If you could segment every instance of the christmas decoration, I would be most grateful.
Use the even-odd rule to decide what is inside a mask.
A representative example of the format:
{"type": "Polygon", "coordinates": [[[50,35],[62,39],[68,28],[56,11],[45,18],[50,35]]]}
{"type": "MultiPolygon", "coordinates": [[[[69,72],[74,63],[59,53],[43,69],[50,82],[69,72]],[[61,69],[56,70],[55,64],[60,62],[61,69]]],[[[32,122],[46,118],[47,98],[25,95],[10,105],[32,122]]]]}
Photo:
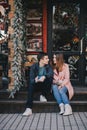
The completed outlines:
{"type": "Polygon", "coordinates": [[[20,0],[15,0],[14,2],[15,10],[13,24],[14,33],[13,35],[14,51],[14,55],[12,63],[12,68],[14,80],[14,88],[11,90],[9,98],[14,98],[14,96],[17,90],[18,91],[19,91],[21,87],[25,85],[25,81],[24,76],[25,78],[24,64],[26,59],[25,52],[26,35],[25,24],[25,14],[24,10],[26,9],[23,8],[23,4],[22,2],[24,1],[20,0]]]}

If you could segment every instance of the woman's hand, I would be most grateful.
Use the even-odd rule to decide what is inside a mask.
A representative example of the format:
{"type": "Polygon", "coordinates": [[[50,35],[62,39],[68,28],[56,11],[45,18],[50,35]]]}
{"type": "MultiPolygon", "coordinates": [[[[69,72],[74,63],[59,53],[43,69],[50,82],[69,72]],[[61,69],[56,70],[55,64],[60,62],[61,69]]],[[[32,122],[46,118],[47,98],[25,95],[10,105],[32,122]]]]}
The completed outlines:
{"type": "Polygon", "coordinates": [[[62,87],[63,86],[58,86],[58,89],[61,89],[62,87]]]}
{"type": "Polygon", "coordinates": [[[62,85],[62,82],[64,81],[60,80],[58,82],[59,85],[62,85]]]}
{"type": "Polygon", "coordinates": [[[59,82],[57,80],[53,80],[53,83],[56,84],[59,82]]]}

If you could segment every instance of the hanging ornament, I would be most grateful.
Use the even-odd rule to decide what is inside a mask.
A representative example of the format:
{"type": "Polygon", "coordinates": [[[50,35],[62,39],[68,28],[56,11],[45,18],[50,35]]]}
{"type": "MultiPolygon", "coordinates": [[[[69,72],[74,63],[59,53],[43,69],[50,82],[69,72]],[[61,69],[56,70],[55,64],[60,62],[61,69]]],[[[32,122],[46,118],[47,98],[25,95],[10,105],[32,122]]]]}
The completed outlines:
{"type": "Polygon", "coordinates": [[[63,11],[61,15],[62,15],[63,19],[65,16],[68,16],[68,13],[67,12],[63,11]]]}
{"type": "Polygon", "coordinates": [[[3,17],[4,15],[5,17],[5,9],[1,4],[0,7],[0,11],[3,17]]]}

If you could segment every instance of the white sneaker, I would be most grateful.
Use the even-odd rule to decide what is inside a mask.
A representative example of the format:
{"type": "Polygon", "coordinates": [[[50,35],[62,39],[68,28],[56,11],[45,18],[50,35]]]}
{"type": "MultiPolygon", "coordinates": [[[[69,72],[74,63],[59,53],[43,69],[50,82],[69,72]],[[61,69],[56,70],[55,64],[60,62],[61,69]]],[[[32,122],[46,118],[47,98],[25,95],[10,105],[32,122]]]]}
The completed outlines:
{"type": "Polygon", "coordinates": [[[47,102],[47,99],[44,97],[46,96],[40,95],[40,101],[43,102],[47,102]]]}
{"type": "Polygon", "coordinates": [[[65,107],[65,111],[63,115],[65,116],[73,114],[72,113],[72,109],[70,105],[71,104],[66,104],[65,107]]]}
{"type": "Polygon", "coordinates": [[[32,109],[28,108],[26,108],[25,113],[24,111],[23,116],[27,116],[32,115],[32,109]]]}
{"type": "Polygon", "coordinates": [[[60,110],[59,114],[62,115],[64,112],[64,104],[62,102],[59,106],[60,110]]]}

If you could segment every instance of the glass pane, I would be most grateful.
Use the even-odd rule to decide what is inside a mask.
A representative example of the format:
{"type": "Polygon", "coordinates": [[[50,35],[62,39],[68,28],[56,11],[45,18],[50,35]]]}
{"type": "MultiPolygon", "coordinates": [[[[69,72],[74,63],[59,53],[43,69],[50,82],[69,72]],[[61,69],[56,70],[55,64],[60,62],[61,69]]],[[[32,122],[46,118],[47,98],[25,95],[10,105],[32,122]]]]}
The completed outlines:
{"type": "Polygon", "coordinates": [[[42,20],[42,8],[38,8],[34,9],[28,9],[27,16],[27,20],[42,20]]]}
{"type": "Polygon", "coordinates": [[[26,51],[29,52],[33,52],[31,51],[35,52],[39,52],[43,50],[43,39],[42,41],[43,30],[42,32],[43,28],[42,29],[43,25],[42,27],[43,22],[42,24],[43,14],[42,16],[43,13],[42,6],[38,6],[40,7],[34,7],[36,8],[31,7],[33,8],[28,9],[27,13],[27,17],[26,32],[26,37],[27,35],[26,40],[27,40],[26,45],[26,51]]]}
{"type": "Polygon", "coordinates": [[[29,0],[28,2],[30,5],[34,4],[38,5],[36,4],[42,4],[42,0],[37,0],[39,1],[33,0],[29,0]]]}
{"type": "Polygon", "coordinates": [[[80,44],[79,46],[80,43],[79,40],[80,42],[79,33],[79,23],[80,9],[80,5],[78,4],[70,3],[72,4],[68,3],[60,3],[58,4],[53,6],[53,28],[52,32],[53,46],[53,51],[79,51],[80,47],[79,49],[80,44]]]}
{"type": "Polygon", "coordinates": [[[9,7],[7,3],[6,4],[7,1],[6,0],[2,2],[3,1],[1,0],[0,3],[1,1],[2,3],[1,4],[1,9],[2,11],[0,13],[0,89],[4,89],[8,87],[8,26],[9,22],[8,15],[9,7]],[[5,5],[4,3],[5,1],[5,5]]]}
{"type": "Polygon", "coordinates": [[[79,79],[79,62],[80,56],[78,55],[66,55],[64,56],[65,62],[69,64],[70,72],[70,79],[76,80],[79,79]]]}
{"type": "Polygon", "coordinates": [[[87,85],[87,55],[85,55],[86,64],[85,71],[85,85],[87,85]]]}
{"type": "Polygon", "coordinates": [[[0,89],[4,88],[2,89],[4,89],[8,87],[8,43],[6,42],[2,42],[4,43],[0,44],[0,89]]]}

